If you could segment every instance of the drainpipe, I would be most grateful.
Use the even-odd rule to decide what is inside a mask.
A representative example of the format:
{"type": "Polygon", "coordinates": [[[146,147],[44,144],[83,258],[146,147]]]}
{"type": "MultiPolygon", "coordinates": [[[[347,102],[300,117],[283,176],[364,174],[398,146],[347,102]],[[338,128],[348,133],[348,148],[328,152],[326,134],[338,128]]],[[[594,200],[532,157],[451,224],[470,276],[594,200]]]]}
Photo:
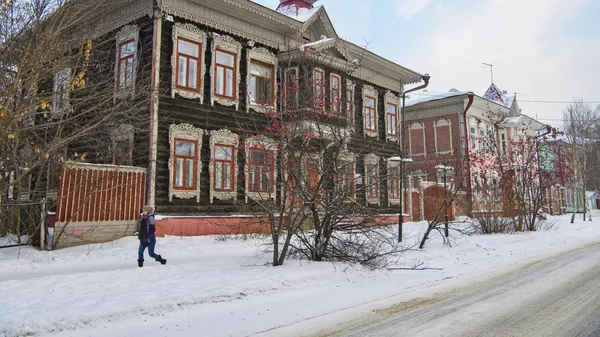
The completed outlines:
{"type": "Polygon", "coordinates": [[[151,104],[150,109],[151,111],[149,133],[149,157],[148,166],[147,189],[147,204],[155,206],[156,186],[157,148],[158,134],[158,120],[160,73],[160,61],[162,30],[162,15],[159,3],[162,0],[153,0],[153,18],[154,22],[153,27],[152,65],[151,84],[151,104]]]}
{"type": "Polygon", "coordinates": [[[470,176],[471,178],[470,157],[470,142],[466,116],[468,111],[472,105],[474,100],[474,93],[469,91],[468,96],[468,102],[466,107],[463,113],[463,118],[465,137],[465,155],[467,159],[467,175],[468,179],[466,179],[467,183],[467,200],[470,200],[467,204],[467,215],[472,218],[472,188],[471,181],[470,176]]]}

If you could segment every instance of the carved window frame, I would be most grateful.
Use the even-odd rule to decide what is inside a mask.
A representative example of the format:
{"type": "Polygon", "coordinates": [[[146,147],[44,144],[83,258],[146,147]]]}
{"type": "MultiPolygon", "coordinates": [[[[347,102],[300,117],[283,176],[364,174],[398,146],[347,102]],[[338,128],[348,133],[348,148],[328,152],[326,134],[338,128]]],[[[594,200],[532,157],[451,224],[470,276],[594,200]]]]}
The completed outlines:
{"type": "Polygon", "coordinates": [[[398,170],[402,170],[400,161],[394,161],[387,159],[388,183],[387,182],[388,189],[388,206],[395,205],[400,205],[400,193],[403,193],[399,190],[400,186],[401,172],[398,170]],[[396,181],[396,185],[398,189],[398,196],[394,196],[393,193],[394,185],[394,181],[396,181]],[[395,170],[398,174],[397,176],[390,173],[395,170]]]}
{"type": "Polygon", "coordinates": [[[400,115],[399,111],[400,105],[400,101],[399,97],[392,93],[388,91],[384,96],[384,105],[385,121],[386,139],[393,142],[397,142],[399,138],[400,134],[400,115]],[[396,112],[395,116],[396,122],[395,131],[396,135],[390,135],[388,132],[388,121],[387,106],[391,105],[395,106],[395,110],[396,112]]]}
{"type": "Polygon", "coordinates": [[[57,114],[62,111],[69,111],[70,97],[70,86],[72,79],[72,68],[65,68],[58,71],[54,74],[53,83],[53,92],[52,113],[57,114]]]}
{"type": "Polygon", "coordinates": [[[114,86],[115,98],[133,97],[135,93],[136,80],[137,76],[138,55],[139,39],[139,27],[134,25],[127,25],[118,32],[116,36],[116,47],[114,73],[114,86]],[[133,66],[132,82],[131,86],[121,88],[119,84],[120,51],[120,47],[124,42],[133,41],[134,48],[133,59],[133,66]]]}
{"type": "Polygon", "coordinates": [[[258,112],[265,113],[277,111],[277,101],[278,87],[277,83],[278,65],[278,61],[277,56],[267,49],[260,47],[247,49],[247,88],[250,88],[251,70],[250,63],[253,60],[271,65],[273,68],[272,80],[273,84],[272,103],[271,105],[265,106],[251,101],[249,92],[246,95],[246,110],[248,113],[251,109],[258,112]]]}
{"type": "Polygon", "coordinates": [[[126,166],[131,166],[132,162],[134,143],[134,127],[129,124],[122,124],[117,127],[111,131],[112,164],[116,166],[117,158],[116,159],[117,151],[117,147],[120,142],[127,142],[127,156],[128,158],[126,166]]]}
{"type": "Polygon", "coordinates": [[[211,81],[211,89],[210,94],[211,100],[211,104],[213,107],[216,102],[224,106],[234,106],[237,111],[239,108],[239,88],[241,77],[239,72],[242,47],[241,43],[229,36],[223,35],[218,35],[213,38],[211,49],[212,58],[210,71],[211,81]],[[216,77],[215,79],[216,63],[216,50],[221,50],[232,54],[236,56],[235,64],[235,79],[233,86],[234,97],[230,98],[222,96],[217,96],[215,93],[215,85],[216,77]]]}
{"type": "Polygon", "coordinates": [[[451,154],[453,151],[452,125],[452,121],[449,119],[443,119],[436,121],[433,123],[434,133],[435,151],[436,155],[440,155],[451,154]],[[449,131],[450,145],[450,149],[447,151],[439,151],[437,133],[437,128],[440,127],[448,127],[449,131]]]}
{"type": "Polygon", "coordinates": [[[258,135],[245,141],[245,164],[244,168],[245,186],[245,201],[248,202],[249,198],[261,200],[271,199],[275,200],[276,196],[276,192],[277,166],[277,152],[276,154],[277,144],[271,139],[262,135],[258,135]],[[271,187],[271,191],[265,192],[250,191],[250,149],[257,149],[265,151],[271,151],[273,156],[272,175],[271,187]]]}
{"type": "Polygon", "coordinates": [[[426,146],[427,146],[426,142],[425,131],[425,124],[416,122],[412,123],[409,127],[409,140],[411,156],[421,156],[425,157],[427,152],[426,146]],[[413,138],[412,131],[415,130],[422,130],[423,144],[423,152],[421,153],[414,153],[413,150],[413,138]]]}
{"type": "Polygon", "coordinates": [[[363,111],[363,129],[364,135],[369,137],[378,138],[378,113],[377,109],[378,105],[378,93],[373,87],[369,85],[365,85],[362,89],[363,111]],[[371,130],[367,129],[366,124],[367,126],[366,119],[366,105],[365,103],[368,97],[374,99],[374,122],[375,130],[371,130]]]}
{"type": "Polygon", "coordinates": [[[172,71],[171,90],[171,95],[174,99],[176,94],[184,98],[191,99],[198,99],[202,105],[204,98],[204,85],[206,73],[206,67],[205,58],[206,52],[207,38],[207,34],[192,24],[187,24],[175,23],[172,31],[173,49],[171,60],[172,71]],[[199,83],[199,91],[188,90],[177,87],[177,76],[178,70],[177,65],[178,39],[180,37],[200,44],[200,63],[198,66],[200,72],[199,83]]]}
{"type": "Polygon", "coordinates": [[[172,124],[169,128],[169,134],[170,152],[168,165],[169,167],[169,202],[171,202],[174,196],[181,199],[187,199],[196,198],[196,202],[200,202],[201,180],[202,165],[201,156],[202,142],[205,131],[201,128],[197,128],[190,124],[186,123],[180,124],[172,124]],[[197,169],[196,176],[196,188],[183,190],[177,189],[174,188],[173,170],[174,170],[175,139],[180,139],[194,141],[197,143],[197,161],[196,165],[197,169]]]}
{"type": "MultiPolygon", "coordinates": [[[[315,160],[318,166],[317,169],[318,170],[317,177],[319,183],[322,177],[323,161],[322,155],[316,154],[307,153],[304,157],[302,161],[302,165],[301,170],[302,168],[303,181],[304,187],[308,190],[310,182],[309,179],[309,160],[315,160]]],[[[320,190],[318,183],[314,190],[318,193],[320,190]]]]}
{"type": "Polygon", "coordinates": [[[316,111],[321,113],[325,111],[326,86],[327,80],[326,82],[325,71],[320,68],[314,68],[312,74],[313,101],[314,106],[316,111]],[[320,73],[321,75],[320,83],[317,85],[317,73],[320,73]],[[317,92],[317,87],[321,87],[321,92],[320,101],[317,92]]]}
{"type": "Polygon", "coordinates": [[[355,85],[353,81],[347,79],[346,84],[345,98],[346,104],[344,112],[346,120],[346,124],[349,129],[353,130],[355,121],[356,111],[356,105],[354,101],[355,91],[355,85]],[[350,91],[350,100],[347,96],[350,91]]]}
{"type": "Polygon", "coordinates": [[[380,205],[380,200],[379,167],[379,157],[371,152],[364,157],[364,179],[365,192],[366,200],[368,204],[373,204],[380,205]],[[370,190],[374,182],[375,195],[370,195],[370,190]],[[371,177],[369,168],[372,168],[374,170],[375,176],[371,177]],[[370,181],[374,178],[375,182],[370,181]]]}
{"type": "Polygon", "coordinates": [[[237,157],[239,142],[239,135],[238,135],[231,131],[226,129],[222,129],[218,130],[210,131],[210,142],[211,160],[209,165],[210,181],[210,203],[213,203],[214,198],[221,200],[237,200],[237,179],[239,170],[237,163],[237,157]],[[215,153],[214,149],[216,145],[232,146],[233,148],[232,158],[233,164],[233,174],[231,178],[232,189],[230,191],[222,190],[216,190],[215,187],[216,162],[214,157],[215,153]]]}

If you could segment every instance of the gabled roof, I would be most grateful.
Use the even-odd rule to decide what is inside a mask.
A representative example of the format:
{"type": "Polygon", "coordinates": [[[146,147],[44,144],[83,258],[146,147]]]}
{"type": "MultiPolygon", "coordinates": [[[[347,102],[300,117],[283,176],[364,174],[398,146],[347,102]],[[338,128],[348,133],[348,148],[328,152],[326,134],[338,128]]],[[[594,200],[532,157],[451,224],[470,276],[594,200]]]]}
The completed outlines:
{"type": "Polygon", "coordinates": [[[495,101],[503,105],[507,106],[507,100],[506,96],[503,91],[498,88],[493,82],[482,97],[485,98],[489,100],[495,101]]]}

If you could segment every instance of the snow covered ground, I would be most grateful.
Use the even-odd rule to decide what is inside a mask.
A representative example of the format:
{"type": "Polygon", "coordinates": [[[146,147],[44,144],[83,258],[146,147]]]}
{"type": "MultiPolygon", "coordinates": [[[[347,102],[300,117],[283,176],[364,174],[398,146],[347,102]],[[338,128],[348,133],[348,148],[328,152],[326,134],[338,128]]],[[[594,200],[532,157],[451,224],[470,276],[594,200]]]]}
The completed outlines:
{"type": "MultiPolygon", "coordinates": [[[[137,238],[130,237],[101,245],[90,245],[43,253],[30,247],[0,248],[0,336],[211,336],[248,336],[361,304],[372,303],[401,294],[419,295],[434,285],[454,285],[468,282],[470,278],[492,271],[504,270],[537,258],[594,242],[600,242],[600,220],[582,222],[579,215],[575,224],[569,224],[570,215],[558,217],[554,228],[547,231],[513,235],[463,236],[453,233],[452,247],[444,246],[440,237],[431,238],[425,250],[404,252],[400,266],[409,267],[424,262],[424,266],[443,270],[383,270],[371,271],[358,267],[290,260],[282,267],[268,267],[269,254],[260,253],[258,241],[219,240],[215,237],[176,237],[158,238],[157,252],[169,260],[165,267],[147,258],[145,268],[137,268],[137,238]]],[[[405,223],[405,243],[414,246],[425,223],[405,223]]]]}

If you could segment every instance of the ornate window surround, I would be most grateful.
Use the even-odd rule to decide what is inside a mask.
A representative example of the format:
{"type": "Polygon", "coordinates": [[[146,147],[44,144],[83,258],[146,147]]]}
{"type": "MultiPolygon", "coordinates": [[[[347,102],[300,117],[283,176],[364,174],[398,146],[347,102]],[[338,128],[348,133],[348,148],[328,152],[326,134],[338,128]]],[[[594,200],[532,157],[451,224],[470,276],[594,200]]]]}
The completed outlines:
{"type": "Polygon", "coordinates": [[[351,91],[351,99],[349,102],[346,98],[346,105],[344,108],[344,114],[349,110],[350,116],[350,120],[347,120],[347,127],[352,130],[354,129],[355,123],[356,109],[356,105],[354,101],[355,91],[355,87],[356,87],[355,83],[351,80],[347,79],[346,82],[346,92],[344,92],[344,98],[346,97],[346,93],[347,91],[351,91]],[[349,108],[348,104],[350,104],[349,108]]]}
{"type": "Polygon", "coordinates": [[[196,198],[196,202],[200,202],[201,178],[202,164],[201,157],[201,153],[204,130],[187,123],[180,124],[170,124],[169,131],[170,154],[168,163],[169,169],[169,201],[172,201],[173,196],[183,199],[187,199],[196,198]],[[179,190],[174,188],[173,181],[173,175],[174,165],[173,161],[175,148],[175,138],[196,141],[198,146],[197,149],[197,169],[196,176],[197,182],[195,190],[179,190]]]}
{"type": "MultiPolygon", "coordinates": [[[[308,166],[308,160],[310,159],[314,159],[317,161],[319,169],[322,170],[323,166],[323,158],[321,154],[311,154],[307,153],[304,157],[302,161],[302,167],[301,167],[303,179],[303,183],[305,187],[308,187],[309,182],[308,179],[308,173],[309,175],[308,166]]],[[[322,174],[320,172],[319,174],[319,178],[320,178],[322,174]]]]}
{"type": "MultiPolygon", "coordinates": [[[[356,200],[356,188],[357,182],[356,184],[357,179],[356,174],[356,155],[353,153],[346,150],[339,152],[338,159],[338,164],[348,164],[352,165],[352,170],[353,174],[352,177],[353,187],[352,185],[353,191],[352,196],[352,200],[356,200]]],[[[335,185],[337,185],[342,182],[339,181],[341,178],[339,176],[336,178],[339,182],[335,185]]]]}
{"type": "Polygon", "coordinates": [[[277,167],[276,152],[277,144],[271,139],[263,135],[258,135],[245,141],[245,150],[246,162],[244,167],[245,187],[245,200],[247,203],[249,198],[266,200],[270,198],[275,200],[276,196],[275,186],[277,174],[277,167]],[[271,187],[272,191],[268,193],[260,192],[254,192],[250,191],[250,180],[249,159],[250,150],[256,148],[269,151],[273,151],[274,158],[273,159],[273,181],[271,181],[271,187]]]}
{"type": "Polygon", "coordinates": [[[211,160],[209,165],[210,181],[210,203],[213,203],[214,198],[221,200],[236,200],[237,192],[237,183],[238,171],[239,171],[237,163],[237,150],[239,143],[239,136],[230,130],[224,129],[210,131],[210,138],[211,160]],[[214,153],[215,145],[231,145],[234,149],[232,154],[233,158],[233,176],[231,177],[232,191],[216,191],[214,185],[215,166],[214,153]]]}
{"type": "Polygon", "coordinates": [[[368,204],[375,204],[380,205],[380,194],[379,187],[380,189],[379,180],[379,157],[371,152],[364,157],[364,162],[365,174],[364,179],[366,200],[368,204]],[[376,176],[375,180],[376,192],[376,196],[370,196],[368,190],[371,187],[367,185],[368,176],[369,178],[369,173],[366,166],[375,166],[375,172],[376,176]]]}
{"type": "Polygon", "coordinates": [[[130,166],[132,165],[132,159],[134,144],[134,127],[129,124],[122,124],[112,130],[111,129],[112,157],[113,155],[112,161],[114,165],[116,162],[116,149],[118,141],[128,141],[128,157],[129,159],[127,165],[130,166]]]}
{"type": "Polygon", "coordinates": [[[171,60],[172,71],[171,90],[172,99],[176,94],[187,99],[199,99],[201,104],[203,103],[204,95],[204,81],[206,74],[205,54],[207,41],[207,34],[192,24],[187,24],[175,23],[172,30],[173,50],[171,60]],[[176,84],[177,78],[177,41],[178,37],[185,38],[201,44],[200,57],[200,65],[198,65],[200,72],[199,84],[200,84],[199,92],[190,91],[178,88],[176,84]]]}
{"type": "Polygon", "coordinates": [[[397,142],[399,138],[400,134],[400,115],[399,111],[400,105],[400,100],[398,96],[389,91],[387,91],[384,96],[384,112],[386,115],[385,121],[386,139],[393,142],[397,142]],[[388,134],[387,129],[388,131],[387,105],[392,103],[396,108],[396,136],[392,136],[388,134]]]}
{"type": "Polygon", "coordinates": [[[273,79],[272,77],[274,91],[272,95],[273,98],[271,106],[264,106],[250,101],[250,94],[246,94],[246,110],[248,113],[250,109],[263,113],[273,112],[277,111],[277,98],[278,90],[277,79],[278,69],[277,71],[278,61],[277,56],[264,47],[256,47],[248,49],[247,54],[247,88],[250,88],[251,69],[250,64],[251,60],[255,60],[272,65],[273,67],[273,79]]]}
{"type": "Polygon", "coordinates": [[[436,120],[433,124],[434,132],[434,141],[435,143],[436,155],[452,154],[453,150],[452,127],[452,121],[449,119],[441,119],[437,121],[436,120]],[[442,152],[438,150],[437,128],[438,126],[443,127],[447,126],[449,129],[450,147],[449,151],[444,151],[442,152]]]}
{"type": "Polygon", "coordinates": [[[116,34],[116,52],[115,56],[114,79],[114,86],[115,98],[121,98],[131,96],[132,98],[135,93],[135,89],[137,73],[138,57],[139,31],[139,27],[135,25],[126,25],[116,34]],[[125,88],[119,88],[119,70],[120,44],[133,39],[134,46],[133,63],[133,73],[132,86],[125,88]]]}
{"type": "Polygon", "coordinates": [[[330,93],[329,97],[330,103],[328,107],[332,115],[342,116],[343,111],[343,106],[342,101],[343,103],[342,88],[342,77],[338,74],[334,73],[330,73],[329,80],[329,85],[330,93]],[[334,99],[334,91],[333,82],[334,78],[337,78],[339,87],[337,88],[338,92],[337,113],[334,108],[335,104],[334,99]]]}
{"type": "Polygon", "coordinates": [[[320,112],[323,112],[325,108],[326,88],[326,82],[325,71],[321,68],[315,67],[312,72],[312,76],[313,104],[316,110],[320,110],[320,112]],[[317,88],[316,75],[319,71],[321,74],[321,80],[320,85],[322,89],[321,96],[321,101],[323,102],[323,106],[321,106],[317,99],[317,88]]]}
{"type": "Polygon", "coordinates": [[[411,156],[421,156],[425,157],[427,152],[426,147],[425,127],[425,123],[420,123],[416,122],[409,125],[409,140],[411,156]],[[423,138],[423,152],[421,153],[413,153],[412,150],[412,130],[422,130],[423,138]]]}
{"type": "Polygon", "coordinates": [[[211,104],[213,107],[215,102],[225,106],[234,106],[237,111],[239,108],[239,86],[241,78],[239,70],[242,46],[240,42],[229,36],[223,35],[216,35],[213,39],[211,49],[212,58],[210,71],[211,81],[211,89],[210,94],[211,100],[211,104]],[[215,83],[216,57],[216,51],[217,49],[232,53],[232,54],[236,55],[236,65],[235,75],[236,79],[233,84],[234,88],[234,99],[218,96],[215,95],[215,83]]]}
{"type": "Polygon", "coordinates": [[[363,111],[363,131],[365,136],[371,137],[378,138],[378,114],[377,110],[378,104],[378,94],[376,90],[372,86],[368,85],[364,85],[362,89],[363,111]],[[366,130],[366,120],[365,107],[364,107],[367,97],[371,97],[374,98],[375,122],[375,130],[366,130]]]}
{"type": "Polygon", "coordinates": [[[289,86],[292,95],[294,95],[295,108],[297,109],[299,107],[299,66],[291,67],[285,69],[284,84],[284,89],[285,87],[284,93],[286,97],[285,102],[285,109],[291,110],[287,103],[289,102],[289,97],[287,97],[288,93],[287,91],[289,86]],[[291,69],[294,71],[296,75],[292,84],[288,83],[288,73],[291,69]],[[289,85],[293,85],[290,88],[289,85]],[[296,87],[298,90],[294,90],[296,87]]]}
{"type": "Polygon", "coordinates": [[[69,67],[57,71],[54,75],[53,80],[53,90],[52,113],[57,114],[61,111],[69,111],[70,91],[70,86],[72,79],[72,69],[69,67]]]}
{"type": "Polygon", "coordinates": [[[391,169],[396,169],[400,168],[401,163],[397,161],[392,161],[388,159],[387,162],[388,182],[387,187],[388,185],[388,205],[398,205],[400,204],[400,200],[399,195],[395,198],[392,194],[392,179],[398,179],[394,177],[389,173],[393,170],[391,169]]]}

